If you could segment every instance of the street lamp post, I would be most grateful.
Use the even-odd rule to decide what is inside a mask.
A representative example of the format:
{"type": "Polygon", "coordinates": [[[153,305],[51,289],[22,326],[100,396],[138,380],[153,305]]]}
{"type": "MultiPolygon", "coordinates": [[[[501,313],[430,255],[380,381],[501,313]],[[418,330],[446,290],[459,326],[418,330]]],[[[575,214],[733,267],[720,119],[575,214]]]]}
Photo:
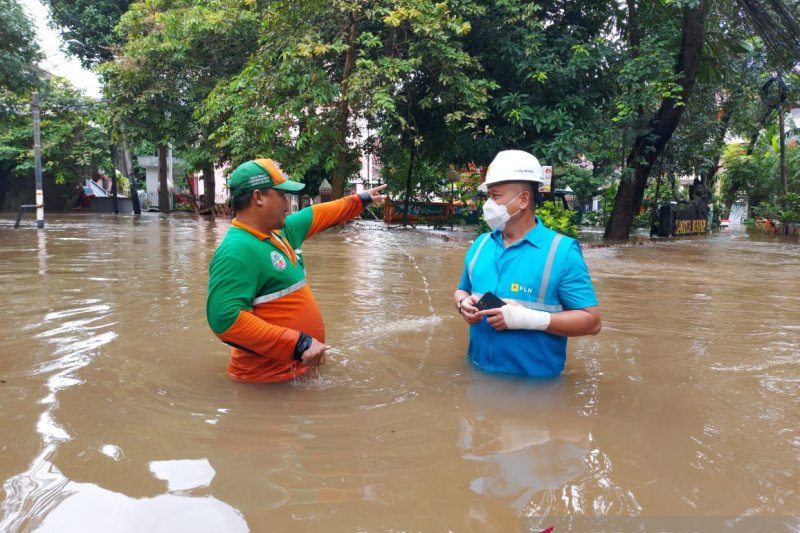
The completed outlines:
{"type": "Polygon", "coordinates": [[[110,120],[109,127],[110,155],[111,161],[111,188],[113,212],[115,214],[119,214],[117,191],[117,179],[115,166],[116,156],[116,148],[113,141],[113,122],[110,120]]]}
{"type": "Polygon", "coordinates": [[[44,228],[44,210],[43,193],[42,176],[41,153],[40,124],[40,120],[39,97],[38,92],[32,92],[31,108],[33,124],[34,146],[35,170],[35,201],[36,207],[37,227],[41,229],[44,228]]]}

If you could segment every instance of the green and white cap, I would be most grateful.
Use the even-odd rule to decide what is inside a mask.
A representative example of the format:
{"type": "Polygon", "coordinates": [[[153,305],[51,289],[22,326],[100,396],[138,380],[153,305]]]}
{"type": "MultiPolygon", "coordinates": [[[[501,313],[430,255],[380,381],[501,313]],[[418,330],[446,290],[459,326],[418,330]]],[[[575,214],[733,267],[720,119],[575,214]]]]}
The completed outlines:
{"type": "Polygon", "coordinates": [[[281,169],[277,162],[271,159],[256,159],[241,164],[232,172],[228,180],[228,186],[232,196],[238,196],[252,191],[273,188],[288,192],[299,192],[306,186],[302,183],[291,180],[281,169]]]}

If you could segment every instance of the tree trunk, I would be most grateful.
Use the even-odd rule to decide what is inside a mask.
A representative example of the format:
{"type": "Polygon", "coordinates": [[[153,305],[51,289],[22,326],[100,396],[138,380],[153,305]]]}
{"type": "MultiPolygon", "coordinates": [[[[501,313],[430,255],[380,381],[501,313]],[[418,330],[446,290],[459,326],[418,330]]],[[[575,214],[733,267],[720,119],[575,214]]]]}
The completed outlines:
{"type": "Polygon", "coordinates": [[[734,110],[737,106],[739,99],[732,96],[729,100],[722,104],[722,115],[718,123],[717,137],[715,141],[717,148],[714,160],[701,182],[710,194],[712,194],[716,179],[716,175],[720,168],[720,162],[725,143],[725,138],[734,110]]]}
{"type": "Polygon", "coordinates": [[[358,35],[358,21],[356,12],[352,11],[349,15],[346,40],[348,47],[346,51],[344,68],[342,78],[340,99],[337,105],[339,112],[338,119],[337,138],[335,148],[335,155],[336,165],[332,173],[332,199],[341,198],[344,194],[344,184],[349,166],[347,144],[349,129],[350,106],[349,101],[349,82],[355,61],[356,49],[356,42],[358,35]]]}
{"type": "Polygon", "coordinates": [[[606,227],[604,236],[605,240],[620,241],[628,240],[634,220],[640,209],[648,178],[654,164],[663,151],[680,121],[685,105],[689,101],[699,67],[704,40],[704,24],[709,8],[710,0],[700,0],[696,7],[684,9],[680,54],[676,66],[676,72],[682,73],[680,106],[678,100],[671,98],[664,100],[645,132],[638,134],[625,163],[633,170],[632,178],[622,179],[618,189],[610,219],[606,227]]]}
{"type": "Polygon", "coordinates": [[[402,224],[404,227],[408,225],[408,219],[412,184],[413,166],[416,155],[417,147],[416,143],[412,140],[412,145],[410,155],[409,165],[407,174],[405,195],[404,204],[404,210],[402,224]]]}
{"type": "Polygon", "coordinates": [[[113,129],[109,128],[111,168],[110,174],[111,182],[111,189],[113,212],[115,214],[119,214],[118,201],[117,179],[115,167],[116,155],[116,146],[113,141],[112,130],[113,129]]]}
{"type": "Polygon", "coordinates": [[[215,183],[214,164],[212,161],[208,161],[203,165],[202,169],[204,181],[204,186],[202,203],[201,207],[202,209],[213,208],[215,201],[215,183]]]}
{"type": "Polygon", "coordinates": [[[119,167],[123,169],[122,172],[128,178],[131,190],[131,197],[134,215],[141,215],[141,207],[138,194],[137,182],[134,170],[132,157],[127,143],[127,139],[125,133],[125,123],[120,123],[121,147],[121,155],[119,167]]]}
{"type": "Polygon", "coordinates": [[[713,190],[717,173],[720,167],[719,164],[724,146],[724,140],[732,115],[737,100],[733,95],[729,99],[722,103],[721,107],[721,115],[718,120],[714,139],[715,151],[715,157],[710,166],[699,173],[699,177],[696,177],[690,190],[690,200],[700,197],[705,204],[712,203],[713,195],[713,190]]]}
{"type": "Polygon", "coordinates": [[[161,213],[168,214],[170,213],[170,206],[169,202],[170,192],[168,188],[167,175],[167,146],[163,144],[158,144],[158,164],[159,186],[159,208],[161,213]]]}

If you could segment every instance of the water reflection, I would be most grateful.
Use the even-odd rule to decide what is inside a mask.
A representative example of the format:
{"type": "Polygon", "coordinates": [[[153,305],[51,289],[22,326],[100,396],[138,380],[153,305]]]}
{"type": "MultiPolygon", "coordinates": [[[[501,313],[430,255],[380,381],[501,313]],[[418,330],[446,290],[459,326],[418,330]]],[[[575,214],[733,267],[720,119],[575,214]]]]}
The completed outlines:
{"type": "Polygon", "coordinates": [[[346,503],[367,502],[371,504],[384,504],[385,485],[379,472],[363,472],[357,455],[340,453],[344,449],[352,449],[346,443],[351,441],[352,435],[341,431],[350,415],[319,402],[319,389],[309,388],[304,380],[298,383],[281,383],[262,386],[238,383],[232,383],[235,401],[230,410],[220,416],[214,428],[214,439],[209,448],[209,461],[216,473],[210,487],[215,495],[232,504],[246,516],[253,530],[290,528],[292,522],[284,517],[300,515],[314,517],[321,509],[328,510],[333,506],[346,503]]]}
{"type": "Polygon", "coordinates": [[[179,494],[163,494],[150,498],[135,499],[91,484],[68,482],[61,489],[66,496],[45,518],[35,531],[51,533],[99,533],[118,532],[122,533],[191,531],[195,532],[208,531],[237,533],[250,531],[242,515],[229,505],[212,496],[190,496],[179,494]]]}
{"type": "MultiPolygon", "coordinates": [[[[116,333],[104,330],[113,325],[107,321],[109,306],[98,304],[98,300],[77,300],[68,308],[46,313],[32,330],[33,337],[44,341],[51,355],[30,370],[31,374],[38,379],[44,378],[43,395],[36,404],[46,406],[37,419],[36,430],[41,439],[41,451],[28,466],[26,470],[6,480],[3,488],[6,495],[2,508],[3,514],[0,524],[0,531],[23,529],[44,515],[43,510],[56,507],[68,485],[68,481],[52,463],[52,459],[61,444],[70,440],[71,436],[64,426],[56,422],[56,412],[59,406],[58,396],[60,392],[81,384],[83,380],[76,378],[76,372],[90,364],[102,346],[114,340],[116,333]]],[[[46,293],[50,287],[48,283],[39,288],[46,293]]],[[[44,269],[40,253],[40,272],[44,269]]]]}
{"type": "Polygon", "coordinates": [[[617,530],[709,530],[798,531],[799,369],[800,246],[719,238],[585,250],[604,313],[603,334],[571,341],[564,378],[539,384],[474,373],[466,361],[467,326],[453,311],[451,297],[469,238],[444,240],[438,232],[389,230],[381,223],[358,223],[320,235],[304,245],[310,279],[325,317],[328,340],[334,347],[327,366],[297,382],[268,386],[234,383],[226,377],[227,352],[205,325],[204,308],[207,264],[229,223],[186,215],[129,217],[53,216],[45,230],[10,230],[14,215],[0,221],[0,345],[0,531],[123,531],[127,530],[324,531],[539,531],[555,525],[557,531],[617,530]]]}
{"type": "MultiPolygon", "coordinates": [[[[476,494],[500,499],[521,517],[537,491],[557,489],[581,475],[586,469],[586,455],[589,444],[590,422],[568,407],[565,400],[565,379],[537,380],[476,373],[467,388],[468,409],[461,413],[459,444],[464,460],[480,463],[480,476],[470,480],[470,489],[476,494]]],[[[491,514],[483,508],[484,500],[478,498],[468,514],[482,526],[490,527],[491,514]]]]}

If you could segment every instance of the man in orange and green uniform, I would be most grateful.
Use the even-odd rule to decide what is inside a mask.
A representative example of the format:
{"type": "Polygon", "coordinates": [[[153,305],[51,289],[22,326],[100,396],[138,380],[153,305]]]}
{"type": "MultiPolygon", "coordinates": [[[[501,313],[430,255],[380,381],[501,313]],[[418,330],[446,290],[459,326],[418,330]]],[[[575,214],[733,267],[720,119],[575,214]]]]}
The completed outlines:
{"type": "Polygon", "coordinates": [[[232,347],[228,373],[231,378],[254,382],[276,382],[294,378],[325,362],[325,333],[321,312],[308,283],[300,249],[304,240],[329,227],[351,220],[360,214],[366,205],[386,199],[378,193],[385,185],[334,201],[311,206],[287,216],[287,193],[298,193],[305,185],[291,180],[272,159],[256,159],[242,164],[233,171],[228,182],[235,214],[231,227],[216,251],[210,263],[207,302],[207,319],[216,336],[232,347]]]}

